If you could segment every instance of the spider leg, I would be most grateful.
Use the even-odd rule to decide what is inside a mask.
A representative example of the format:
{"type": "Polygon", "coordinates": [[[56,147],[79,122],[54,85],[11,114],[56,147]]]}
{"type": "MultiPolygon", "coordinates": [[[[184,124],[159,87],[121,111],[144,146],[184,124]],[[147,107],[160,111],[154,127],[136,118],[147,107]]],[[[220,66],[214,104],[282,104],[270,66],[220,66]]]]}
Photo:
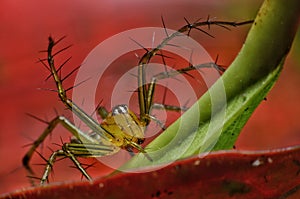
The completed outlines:
{"type": "Polygon", "coordinates": [[[68,48],[68,47],[62,49],[55,53],[53,53],[53,49],[54,47],[61,39],[55,42],[52,37],[49,37],[49,42],[47,51],[46,51],[48,55],[46,59],[42,60],[39,60],[43,63],[47,60],[51,74],[56,84],[57,90],[58,95],[60,99],[68,109],[69,109],[83,122],[94,132],[98,134],[104,138],[108,135],[112,137],[114,137],[114,135],[108,131],[103,128],[102,127],[98,122],[73,102],[72,101],[72,100],[67,97],[67,91],[73,88],[72,86],[70,89],[64,89],[62,82],[63,78],[62,79],[58,73],[58,71],[55,67],[54,60],[54,56],[68,48]]]}
{"type": "Polygon", "coordinates": [[[188,108],[184,106],[180,107],[178,106],[168,105],[160,103],[153,103],[152,105],[152,109],[165,110],[178,112],[182,111],[186,111],[188,108]]]}
{"type": "Polygon", "coordinates": [[[186,110],[186,107],[179,107],[161,104],[155,103],[153,103],[154,93],[157,81],[160,80],[168,78],[173,78],[178,75],[181,74],[185,74],[189,75],[188,72],[194,70],[199,70],[205,68],[213,68],[217,70],[220,73],[225,71],[225,69],[214,62],[209,62],[211,63],[207,63],[196,65],[191,65],[187,67],[171,71],[165,71],[153,76],[150,83],[149,84],[147,96],[147,105],[148,103],[151,108],[156,108],[160,109],[164,108],[167,110],[175,111],[179,111],[186,110]]]}
{"type": "Polygon", "coordinates": [[[47,136],[51,134],[51,133],[54,129],[59,123],[63,125],[65,128],[71,132],[73,136],[75,136],[77,140],[79,140],[84,143],[97,143],[97,140],[94,139],[83,132],[79,129],[67,119],[62,116],[58,116],[49,122],[47,127],[44,131],[38,138],[38,139],[33,142],[31,147],[22,159],[23,165],[31,175],[34,173],[31,168],[29,164],[31,158],[33,154],[39,145],[45,140],[47,136]]]}
{"type": "MultiPolygon", "coordinates": [[[[199,28],[203,26],[208,26],[208,28],[213,25],[219,26],[228,29],[228,27],[235,27],[253,23],[253,20],[238,22],[218,21],[212,20],[208,17],[206,21],[200,21],[198,20],[191,25],[185,18],[187,24],[179,29],[175,32],[171,34],[167,34],[167,38],[163,39],[161,43],[154,48],[150,50],[147,49],[144,55],[140,59],[138,66],[138,95],[140,111],[140,119],[148,125],[150,121],[148,116],[150,112],[151,107],[153,98],[152,99],[156,80],[152,80],[155,81],[149,85],[146,84],[146,80],[145,69],[146,66],[150,61],[159,51],[163,49],[163,47],[169,44],[169,41],[178,36],[182,35],[182,33],[186,33],[188,36],[192,29],[196,29],[208,35],[214,37],[207,32],[199,28]]],[[[179,73],[183,73],[193,69],[187,68],[185,69],[178,70],[179,73]]],[[[165,24],[162,18],[163,25],[165,29],[165,24]]],[[[170,77],[170,74],[166,75],[170,77]]],[[[221,70],[223,68],[218,68],[221,70]]]]}
{"type": "Polygon", "coordinates": [[[57,156],[65,156],[64,152],[63,150],[60,150],[53,152],[49,159],[48,158],[44,173],[41,179],[40,180],[40,184],[44,184],[47,180],[48,183],[48,177],[53,167],[54,163],[56,160],[57,156]]]}
{"type": "Polygon", "coordinates": [[[157,125],[163,130],[167,129],[166,128],[166,127],[163,122],[162,123],[159,119],[152,115],[148,115],[149,118],[155,122],[156,122],[157,125]]]}
{"type": "Polygon", "coordinates": [[[105,107],[101,106],[99,106],[99,108],[98,106],[96,110],[98,114],[102,119],[105,119],[109,113],[105,107]]]}
{"type": "Polygon", "coordinates": [[[48,182],[48,177],[53,169],[53,166],[58,156],[59,157],[67,157],[71,159],[75,166],[82,174],[87,180],[91,181],[92,179],[83,167],[76,157],[81,157],[85,158],[92,157],[99,157],[107,155],[113,153],[117,152],[119,149],[118,147],[114,147],[111,145],[102,145],[91,143],[86,143],[82,144],[76,143],[65,143],[62,147],[62,149],[56,151],[52,153],[52,154],[48,160],[45,168],[44,173],[41,179],[40,184],[44,184],[47,180],[48,182]]]}
{"type": "Polygon", "coordinates": [[[148,160],[153,161],[153,160],[147,153],[144,148],[139,145],[139,144],[132,142],[130,142],[130,146],[136,149],[140,152],[144,154],[144,155],[148,160]]]}

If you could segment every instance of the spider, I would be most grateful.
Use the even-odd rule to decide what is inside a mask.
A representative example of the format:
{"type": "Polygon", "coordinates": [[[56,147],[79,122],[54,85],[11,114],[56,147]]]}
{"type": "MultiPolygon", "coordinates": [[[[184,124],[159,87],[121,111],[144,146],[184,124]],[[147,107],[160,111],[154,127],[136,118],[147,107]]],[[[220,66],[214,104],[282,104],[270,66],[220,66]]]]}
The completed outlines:
{"type": "MultiPolygon", "coordinates": [[[[122,104],[116,106],[108,113],[104,107],[98,107],[97,111],[103,120],[100,124],[67,97],[67,92],[69,90],[64,88],[62,83],[64,79],[60,77],[59,72],[61,68],[68,60],[59,67],[54,64],[54,57],[59,53],[69,48],[70,46],[64,48],[53,54],[53,49],[64,37],[56,41],[50,36],[47,50],[44,51],[47,53],[47,59],[38,59],[50,72],[56,84],[58,96],[64,105],[70,110],[84,123],[91,129],[92,133],[88,134],[82,131],[66,118],[62,116],[58,116],[48,122],[48,126],[40,136],[34,142],[23,158],[23,164],[29,173],[34,174],[29,163],[32,156],[36,149],[60,122],[74,137],[67,143],[63,143],[61,149],[54,151],[47,161],[43,175],[40,179],[40,185],[48,181],[48,177],[57,158],[58,157],[65,157],[70,158],[76,167],[87,180],[93,180],[76,157],[82,157],[86,158],[93,157],[100,157],[110,155],[117,153],[120,149],[124,149],[130,152],[136,150],[144,154],[150,162],[152,159],[141,145],[145,141],[144,133],[146,128],[152,120],[159,122],[155,117],[151,115],[151,109],[156,106],[165,108],[167,110],[179,111],[185,109],[184,107],[169,106],[162,104],[157,104],[153,102],[154,92],[157,80],[172,77],[193,70],[197,70],[203,68],[213,68],[221,73],[226,70],[215,63],[193,65],[171,72],[163,72],[154,76],[149,84],[145,84],[145,67],[156,54],[165,57],[160,53],[163,47],[173,38],[186,31],[188,37],[191,30],[196,29],[210,36],[213,36],[198,27],[203,26],[217,25],[228,29],[228,26],[238,26],[250,23],[253,21],[246,21],[241,23],[221,21],[212,21],[208,18],[206,21],[198,22],[191,24],[185,19],[187,24],[174,33],[170,35],[166,32],[166,37],[157,47],[150,50],[146,49],[146,53],[141,57],[138,66],[138,96],[140,112],[139,116],[129,109],[127,105],[122,104]]],[[[166,27],[162,18],[163,26],[166,27]]]]}

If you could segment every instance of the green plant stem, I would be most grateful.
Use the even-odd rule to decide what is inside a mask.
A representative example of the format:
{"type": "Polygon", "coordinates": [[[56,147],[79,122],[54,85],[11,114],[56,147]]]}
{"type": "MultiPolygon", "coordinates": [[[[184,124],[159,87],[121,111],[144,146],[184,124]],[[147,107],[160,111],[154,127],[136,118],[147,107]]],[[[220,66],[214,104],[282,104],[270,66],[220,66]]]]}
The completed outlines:
{"type": "MultiPolygon", "coordinates": [[[[266,76],[274,70],[285,57],[289,51],[298,25],[298,21],[300,14],[300,1],[294,0],[289,1],[273,0],[271,1],[265,1],[250,31],[243,47],[239,54],[231,65],[229,69],[222,78],[223,79],[226,90],[227,99],[229,100],[237,94],[266,76]]],[[[202,100],[209,100],[207,94],[202,100]]]]}
{"type": "MultiPolygon", "coordinates": [[[[283,65],[285,59],[291,47],[296,32],[299,25],[300,11],[300,0],[294,0],[286,1],[278,0],[265,0],[251,28],[244,45],[239,54],[231,65],[229,69],[222,78],[226,89],[227,102],[232,101],[238,94],[257,84],[263,84],[268,77],[273,74],[274,82],[264,88],[268,91],[265,94],[271,89],[275,82],[283,65]]],[[[240,127],[232,138],[228,139],[228,134],[222,133],[217,144],[215,145],[214,150],[228,149],[232,147],[239,134],[240,127]]],[[[263,100],[265,96],[256,96],[256,102],[252,103],[253,110],[241,127],[243,127],[247,120],[259,103],[263,100]]],[[[206,100],[209,97],[205,96],[206,100]]]]}
{"type": "Polygon", "coordinates": [[[297,29],[300,15],[300,0],[294,0],[284,1],[282,0],[265,0],[259,11],[248,35],[244,45],[240,52],[229,68],[219,80],[181,117],[151,143],[147,146],[147,150],[154,161],[152,162],[146,161],[142,154],[135,157],[121,168],[134,168],[149,165],[155,165],[174,161],[179,158],[183,158],[203,152],[214,150],[228,149],[232,147],[238,136],[240,131],[254,110],[272,87],[280,72],[285,58],[291,47],[294,36],[297,29]],[[224,104],[218,96],[225,89],[227,104],[224,104]],[[207,138],[207,129],[211,127],[216,133],[207,138]],[[223,128],[219,129],[219,123],[224,123],[223,128]],[[214,105],[214,114],[211,110],[214,105]],[[217,99],[212,102],[212,98],[217,99]]]}

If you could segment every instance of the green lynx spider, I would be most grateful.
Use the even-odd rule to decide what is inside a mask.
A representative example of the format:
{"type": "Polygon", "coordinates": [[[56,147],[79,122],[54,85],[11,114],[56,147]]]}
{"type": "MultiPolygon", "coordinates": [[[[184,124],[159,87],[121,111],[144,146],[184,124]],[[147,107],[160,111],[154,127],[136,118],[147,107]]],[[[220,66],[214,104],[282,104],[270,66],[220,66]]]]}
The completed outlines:
{"type": "MultiPolygon", "coordinates": [[[[212,37],[213,36],[198,27],[205,26],[216,25],[228,29],[228,25],[234,27],[246,24],[252,23],[252,21],[236,22],[215,21],[208,19],[201,22],[190,23],[185,19],[187,24],[174,33],[169,36],[166,30],[166,37],[157,47],[149,50],[147,48],[145,53],[139,61],[138,76],[138,96],[140,112],[139,117],[134,113],[125,105],[116,105],[109,114],[102,106],[97,110],[103,120],[100,124],[96,121],[68,98],[66,92],[69,89],[64,89],[62,83],[64,79],[58,73],[61,68],[69,59],[66,60],[60,67],[56,68],[54,62],[54,57],[59,53],[65,50],[70,46],[64,48],[53,54],[53,49],[63,38],[56,41],[51,37],[49,37],[48,49],[44,51],[47,53],[47,58],[38,60],[50,71],[56,84],[58,96],[65,106],[70,110],[84,123],[91,129],[92,133],[88,134],[83,132],[63,116],[58,116],[49,122],[47,127],[37,140],[35,140],[31,147],[23,158],[23,165],[31,175],[34,175],[29,163],[32,156],[36,149],[54,129],[59,123],[72,133],[73,137],[69,143],[64,143],[61,149],[54,151],[46,162],[44,173],[40,180],[40,184],[44,184],[47,180],[57,157],[67,157],[71,159],[74,164],[80,171],[87,180],[93,180],[83,167],[76,157],[98,157],[110,155],[118,152],[121,148],[130,152],[134,149],[145,154],[148,160],[152,161],[151,157],[149,156],[141,145],[144,141],[144,131],[151,120],[157,120],[151,114],[151,109],[157,107],[162,107],[168,110],[179,111],[183,108],[173,106],[169,106],[162,104],[157,104],[153,102],[154,92],[157,80],[172,77],[178,74],[186,73],[191,70],[206,68],[214,68],[220,72],[224,72],[224,69],[215,63],[211,63],[196,65],[191,65],[185,68],[180,69],[174,72],[163,72],[158,74],[152,78],[151,83],[145,85],[145,67],[155,55],[163,55],[159,53],[168,42],[185,31],[188,37],[192,29],[196,29],[212,37]]],[[[162,18],[163,26],[165,27],[164,22],[162,18]]]]}

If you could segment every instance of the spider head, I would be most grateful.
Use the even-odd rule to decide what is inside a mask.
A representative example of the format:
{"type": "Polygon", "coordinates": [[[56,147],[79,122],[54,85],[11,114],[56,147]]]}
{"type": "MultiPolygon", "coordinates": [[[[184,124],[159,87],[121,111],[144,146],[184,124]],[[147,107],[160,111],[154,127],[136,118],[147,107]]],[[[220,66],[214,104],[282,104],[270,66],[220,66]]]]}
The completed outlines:
{"type": "Polygon", "coordinates": [[[113,116],[123,114],[128,114],[128,106],[124,104],[116,106],[112,109],[112,114],[113,116]]]}

